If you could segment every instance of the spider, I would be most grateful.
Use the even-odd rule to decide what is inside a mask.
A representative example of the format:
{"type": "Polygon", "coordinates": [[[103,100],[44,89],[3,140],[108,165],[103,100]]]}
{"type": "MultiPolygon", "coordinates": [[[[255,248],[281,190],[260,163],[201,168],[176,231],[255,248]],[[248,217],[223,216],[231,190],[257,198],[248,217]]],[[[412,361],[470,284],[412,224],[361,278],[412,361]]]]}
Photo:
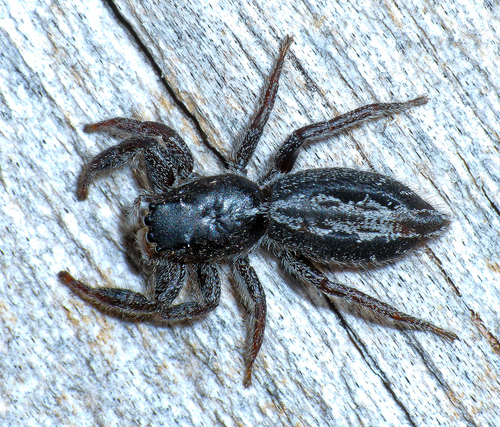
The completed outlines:
{"type": "Polygon", "coordinates": [[[136,240],[143,264],[149,267],[151,288],[148,295],[125,289],[88,286],[64,271],[59,272],[59,279],[77,294],[102,310],[118,315],[164,324],[197,318],[215,309],[220,301],[220,284],[216,264],[228,263],[249,318],[243,386],[250,386],[253,365],[262,344],[266,322],[266,299],[264,289],[249,261],[249,254],[260,246],[278,258],[285,270],[299,281],[313,286],[326,295],[357,304],[406,327],[432,332],[451,342],[458,336],[426,321],[404,313],[389,305],[350,287],[331,281],[320,269],[332,263],[357,267],[384,263],[399,257],[411,249],[440,233],[450,221],[407,187],[392,178],[375,173],[345,168],[314,169],[291,173],[300,147],[311,140],[337,134],[367,121],[399,113],[427,102],[427,97],[419,97],[410,101],[367,105],[329,120],[303,127],[293,132],[284,142],[257,183],[246,178],[246,167],[262,134],[274,104],[284,61],[293,39],[288,35],[282,42],[278,58],[255,118],[227,165],[228,171],[217,176],[200,176],[193,173],[193,156],[185,143],[175,131],[163,124],[116,118],[85,126],[85,132],[109,131],[129,134],[130,138],[102,152],[93,159],[80,176],[76,194],[81,201],[87,198],[89,186],[96,177],[109,173],[139,159],[150,189],[135,200],[131,215],[138,221],[136,240]],[[173,304],[185,284],[188,270],[195,278],[201,294],[197,301],[173,304]]]}

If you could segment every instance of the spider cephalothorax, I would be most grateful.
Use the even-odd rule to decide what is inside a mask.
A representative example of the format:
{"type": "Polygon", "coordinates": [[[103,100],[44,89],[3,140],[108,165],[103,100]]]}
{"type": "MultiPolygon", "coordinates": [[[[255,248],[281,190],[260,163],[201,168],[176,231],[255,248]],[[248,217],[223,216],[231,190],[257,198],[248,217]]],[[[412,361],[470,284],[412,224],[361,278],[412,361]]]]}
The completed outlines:
{"type": "Polygon", "coordinates": [[[86,126],[86,132],[117,130],[131,137],[96,156],[80,177],[77,194],[80,200],[86,199],[89,185],[96,177],[126,165],[140,156],[151,191],[135,200],[136,214],[144,203],[148,206],[137,239],[145,263],[152,266],[152,293],[148,296],[127,289],[90,287],[75,279],[67,272],[58,273],[61,281],[92,303],[105,310],[143,320],[167,323],[194,318],[212,310],[219,304],[220,284],[215,263],[229,263],[250,315],[250,328],[244,378],[245,387],[250,384],[253,364],[261,346],[265,327],[266,305],[264,289],[249,262],[248,253],[261,245],[279,258],[287,271],[300,281],[314,286],[326,295],[342,298],[368,308],[381,315],[413,328],[432,332],[452,341],[456,335],[398,310],[361,292],[328,279],[316,265],[333,262],[352,265],[376,264],[396,258],[440,232],[448,223],[448,219],[403,184],[380,174],[343,168],[319,169],[290,173],[299,149],[306,141],[335,134],[369,120],[398,113],[427,102],[424,96],[405,102],[371,104],[324,122],[314,124],[295,130],[283,144],[258,183],[247,180],[245,169],[256,147],[274,104],[283,63],[293,39],[287,37],[283,42],[277,63],[256,116],[230,162],[226,173],[202,178],[193,174],[193,156],[177,132],[162,124],[117,118],[86,126]],[[195,272],[202,297],[200,301],[173,304],[185,284],[187,268],[195,272]]]}

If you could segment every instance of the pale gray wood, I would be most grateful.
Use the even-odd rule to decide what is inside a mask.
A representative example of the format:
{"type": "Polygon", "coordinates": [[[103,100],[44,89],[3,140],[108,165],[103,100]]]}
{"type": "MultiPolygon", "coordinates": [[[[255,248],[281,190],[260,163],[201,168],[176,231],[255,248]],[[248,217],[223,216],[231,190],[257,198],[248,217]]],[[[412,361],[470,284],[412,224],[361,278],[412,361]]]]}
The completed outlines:
{"type": "Polygon", "coordinates": [[[94,0],[53,3],[9,0],[0,10],[0,186],[0,268],[0,420],[7,425],[242,425],[494,426],[500,424],[500,361],[491,344],[500,335],[499,244],[500,217],[499,142],[499,10],[496,2],[331,2],[309,1],[195,2],[118,1],[109,4],[94,0]],[[284,278],[274,261],[257,252],[251,259],[267,292],[269,311],[265,342],[256,363],[252,388],[243,389],[244,313],[225,274],[221,306],[207,318],[188,326],[165,328],[129,323],[106,316],[80,300],[56,280],[56,273],[63,268],[89,283],[142,289],[142,281],[125,260],[119,218],[138,192],[127,169],[92,186],[87,202],[76,202],[74,185],[84,163],[114,141],[102,136],[83,134],[83,124],[118,115],[164,122],[181,133],[196,157],[196,171],[211,175],[222,167],[210,146],[227,156],[248,125],[277,54],[280,39],[288,33],[295,38],[283,75],[276,107],[248,173],[254,178],[281,141],[295,128],[376,101],[402,100],[428,93],[431,103],[399,117],[363,127],[343,136],[309,146],[300,154],[297,168],[346,166],[378,171],[396,177],[451,215],[453,222],[449,231],[440,239],[392,265],[369,271],[338,271],[332,277],[458,333],[461,340],[451,345],[432,335],[388,328],[340,305],[335,311],[323,297],[284,278]]]}

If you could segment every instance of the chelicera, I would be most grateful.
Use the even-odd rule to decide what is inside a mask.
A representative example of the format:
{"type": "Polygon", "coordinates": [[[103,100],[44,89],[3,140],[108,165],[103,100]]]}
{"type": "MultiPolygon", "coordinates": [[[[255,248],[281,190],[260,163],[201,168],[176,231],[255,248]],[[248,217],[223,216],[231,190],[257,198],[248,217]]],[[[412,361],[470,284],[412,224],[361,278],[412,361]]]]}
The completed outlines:
{"type": "Polygon", "coordinates": [[[87,132],[110,131],[128,134],[129,138],[97,155],[83,172],[78,183],[77,195],[80,200],[86,199],[89,186],[95,178],[138,160],[143,168],[150,190],[135,200],[133,212],[139,223],[136,239],[143,263],[149,266],[151,289],[147,295],[125,289],[87,286],[64,271],[59,273],[60,280],[83,298],[107,312],[159,323],[178,322],[198,317],[216,309],[220,298],[220,283],[216,264],[228,263],[250,318],[245,359],[244,386],[250,386],[253,365],[262,344],[266,320],[266,301],[264,289],[249,261],[249,253],[260,247],[276,255],[285,270],[301,282],[314,286],[327,296],[340,298],[367,308],[380,315],[410,328],[432,332],[452,342],[457,336],[425,321],[404,313],[391,306],[350,287],[331,281],[321,270],[330,263],[357,266],[383,263],[394,259],[439,233],[449,224],[448,219],[407,187],[394,179],[375,173],[344,168],[314,169],[291,173],[298,151],[304,143],[316,138],[330,136],[358,125],[362,122],[396,114],[428,102],[424,96],[405,102],[371,104],[323,122],[310,125],[294,131],[282,145],[257,183],[246,178],[246,167],[256,147],[273,107],[284,61],[293,40],[286,36],[257,114],[228,164],[228,172],[214,176],[198,176],[193,173],[193,157],[187,145],[175,131],[159,123],[116,118],[85,126],[87,132]],[[196,279],[202,297],[192,302],[173,303],[187,281],[189,270],[196,279]]]}

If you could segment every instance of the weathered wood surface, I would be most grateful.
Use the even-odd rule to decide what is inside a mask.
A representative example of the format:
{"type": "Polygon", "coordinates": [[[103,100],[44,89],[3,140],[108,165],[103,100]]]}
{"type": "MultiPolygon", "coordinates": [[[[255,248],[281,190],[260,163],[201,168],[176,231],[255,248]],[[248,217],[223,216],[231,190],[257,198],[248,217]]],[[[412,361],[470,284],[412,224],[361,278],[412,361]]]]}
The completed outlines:
{"type": "Polygon", "coordinates": [[[500,81],[499,8],[497,2],[331,2],[302,1],[198,2],[117,1],[53,2],[8,0],[0,9],[0,266],[0,425],[176,425],[487,426],[500,425],[500,360],[494,337],[500,336],[500,216],[499,89],[500,81]],[[395,264],[372,271],[336,271],[334,278],[458,333],[461,340],[451,345],[432,335],[389,328],[294,283],[279,272],[276,262],[257,252],[251,259],[267,292],[269,311],[266,337],[255,367],[253,387],[243,389],[244,312],[222,268],[224,288],[220,307],[208,317],[191,325],[168,328],[130,323],[104,315],[75,296],[55,279],[58,271],[64,268],[87,283],[142,288],[141,279],[128,264],[119,228],[121,216],[138,191],[127,169],[92,186],[87,202],[76,202],[74,185],[84,163],[114,141],[102,136],[83,134],[82,125],[109,117],[124,116],[163,122],[180,132],[195,155],[197,172],[212,174],[222,167],[213,150],[227,155],[247,126],[276,57],[280,39],[288,33],[296,38],[285,67],[276,107],[249,170],[252,178],[291,130],[371,102],[401,100],[428,93],[430,104],[390,120],[385,120],[305,148],[296,167],[345,166],[377,171],[396,177],[452,216],[451,229],[441,238],[395,264]]]}

